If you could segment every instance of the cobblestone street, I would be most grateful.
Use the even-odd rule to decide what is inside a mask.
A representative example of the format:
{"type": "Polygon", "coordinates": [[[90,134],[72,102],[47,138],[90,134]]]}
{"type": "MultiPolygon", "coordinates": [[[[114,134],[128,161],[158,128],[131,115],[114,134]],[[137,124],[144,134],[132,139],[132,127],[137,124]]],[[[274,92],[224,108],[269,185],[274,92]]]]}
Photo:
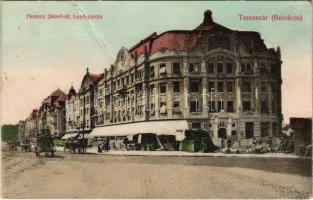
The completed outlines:
{"type": "Polygon", "coordinates": [[[311,197],[311,163],[309,159],[277,158],[260,158],[194,157],[138,156],[82,155],[57,152],[59,157],[53,158],[36,158],[34,153],[22,153],[2,152],[2,197],[9,198],[250,198],[293,198],[298,199],[311,197]]]}

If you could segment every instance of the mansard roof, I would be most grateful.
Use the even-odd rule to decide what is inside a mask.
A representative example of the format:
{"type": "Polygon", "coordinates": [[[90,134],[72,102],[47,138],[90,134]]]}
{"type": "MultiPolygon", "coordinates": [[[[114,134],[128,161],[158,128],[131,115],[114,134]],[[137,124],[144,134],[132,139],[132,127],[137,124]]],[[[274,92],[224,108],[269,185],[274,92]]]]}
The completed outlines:
{"type": "Polygon", "coordinates": [[[65,101],[67,96],[63,91],[58,88],[58,89],[52,92],[48,97],[44,99],[43,104],[45,104],[49,106],[50,108],[53,107],[60,107],[63,101],[64,103],[65,101]]]}
{"type": "Polygon", "coordinates": [[[175,30],[167,31],[159,35],[155,32],[150,35],[146,38],[142,40],[131,48],[130,47],[130,52],[133,57],[136,57],[145,54],[145,53],[152,54],[156,52],[161,51],[164,49],[175,50],[185,50],[194,48],[196,45],[203,32],[211,32],[219,30],[225,32],[235,33],[238,37],[243,43],[248,50],[265,51],[268,49],[261,38],[259,33],[250,31],[238,31],[232,30],[217,23],[213,21],[212,16],[212,12],[208,9],[204,14],[204,19],[202,23],[193,30],[175,30]]]}

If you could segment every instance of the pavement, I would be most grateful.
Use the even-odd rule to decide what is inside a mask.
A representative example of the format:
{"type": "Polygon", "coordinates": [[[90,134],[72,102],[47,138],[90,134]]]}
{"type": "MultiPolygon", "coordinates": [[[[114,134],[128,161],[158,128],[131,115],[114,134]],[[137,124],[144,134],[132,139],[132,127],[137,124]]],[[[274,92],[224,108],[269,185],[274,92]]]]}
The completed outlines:
{"type": "MultiPolygon", "coordinates": [[[[186,157],[253,157],[274,158],[291,158],[312,159],[310,158],[309,158],[298,156],[294,154],[279,153],[275,153],[253,154],[226,154],[221,152],[211,153],[194,152],[172,151],[127,151],[111,150],[107,152],[98,153],[97,148],[87,148],[87,153],[93,154],[106,155],[110,155],[131,156],[165,156],[186,157]]],[[[64,147],[57,147],[57,151],[64,151],[64,147]]]]}
{"type": "MultiPolygon", "coordinates": [[[[205,156],[199,157],[191,156],[114,156],[112,152],[100,154],[93,153],[85,154],[71,154],[67,152],[57,151],[55,157],[43,157],[37,158],[33,152],[22,153],[18,152],[2,151],[2,181],[1,192],[2,198],[36,198],[40,199],[53,198],[81,198],[91,199],[95,198],[122,199],[201,199],[303,199],[312,197],[312,169],[311,160],[298,158],[231,157],[213,157],[205,156]]],[[[144,152],[146,155],[171,153],[175,155],[179,152],[144,152]]],[[[143,152],[131,152],[133,154],[138,153],[142,154],[143,152]]],[[[116,154],[121,152],[113,152],[116,154]]]]}

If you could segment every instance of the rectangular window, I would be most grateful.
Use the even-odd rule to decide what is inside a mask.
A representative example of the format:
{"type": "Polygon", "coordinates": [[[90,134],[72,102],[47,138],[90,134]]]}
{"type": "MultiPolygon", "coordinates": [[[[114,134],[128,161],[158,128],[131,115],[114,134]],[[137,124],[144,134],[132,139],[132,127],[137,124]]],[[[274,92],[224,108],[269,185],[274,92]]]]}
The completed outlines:
{"type": "Polygon", "coordinates": [[[214,73],[214,64],[213,63],[209,63],[208,66],[208,73],[214,73]]]}
{"type": "Polygon", "coordinates": [[[223,73],[223,63],[217,63],[217,73],[223,73]]]}
{"type": "Polygon", "coordinates": [[[272,135],[274,136],[278,136],[278,132],[276,131],[278,131],[277,128],[277,122],[273,122],[272,125],[272,135]]]}
{"type": "Polygon", "coordinates": [[[191,73],[195,72],[199,72],[199,64],[197,63],[190,63],[189,66],[189,72],[191,73]]]}
{"type": "Polygon", "coordinates": [[[245,63],[242,63],[241,66],[241,72],[246,72],[246,67],[245,63]]]}
{"type": "Polygon", "coordinates": [[[233,92],[233,82],[227,82],[227,92],[233,92]]]}
{"type": "Polygon", "coordinates": [[[155,85],[153,84],[151,85],[150,86],[150,94],[153,95],[154,95],[155,91],[155,85]]]}
{"type": "Polygon", "coordinates": [[[218,101],[218,112],[222,112],[220,111],[224,110],[224,102],[222,101],[218,101]]]}
{"type": "Polygon", "coordinates": [[[269,136],[269,122],[261,122],[261,137],[265,137],[269,136]]]}
{"type": "Polygon", "coordinates": [[[180,112],[181,111],[180,108],[180,102],[178,101],[174,101],[173,104],[173,112],[180,112]]]}
{"type": "Polygon", "coordinates": [[[245,125],[245,131],[246,139],[249,139],[254,137],[254,123],[252,122],[246,122],[245,125]]]}
{"type": "Polygon", "coordinates": [[[190,112],[199,112],[199,101],[190,101],[190,112]]]}
{"type": "Polygon", "coordinates": [[[246,66],[246,72],[250,74],[252,73],[252,68],[250,64],[248,63],[246,66]]]}
{"type": "Polygon", "coordinates": [[[192,81],[190,82],[189,91],[192,92],[199,92],[199,82],[197,81],[192,81]]]}
{"type": "Polygon", "coordinates": [[[274,75],[276,74],[276,66],[277,65],[273,64],[271,66],[271,74],[274,75]]]}
{"type": "Polygon", "coordinates": [[[261,81],[261,92],[263,92],[263,93],[267,91],[266,85],[266,81],[261,81]]]}
{"type": "Polygon", "coordinates": [[[167,113],[167,109],[166,102],[160,102],[160,113],[162,114],[166,114],[167,113]]]}
{"type": "Polygon", "coordinates": [[[276,87],[275,82],[271,82],[271,92],[274,93],[275,93],[276,89],[276,87]]]}
{"type": "Polygon", "coordinates": [[[160,87],[160,93],[166,93],[166,84],[161,84],[160,87]]]}
{"type": "Polygon", "coordinates": [[[89,96],[86,96],[86,104],[89,104],[89,96]]]}
{"type": "Polygon", "coordinates": [[[227,112],[234,112],[234,106],[233,101],[227,101],[227,112]]]}
{"type": "Polygon", "coordinates": [[[150,69],[150,76],[152,79],[155,75],[154,70],[154,66],[151,66],[150,69]]]}
{"type": "Polygon", "coordinates": [[[209,101],[208,106],[208,111],[211,113],[216,112],[215,107],[215,102],[213,101],[209,101]]]}
{"type": "Polygon", "coordinates": [[[201,123],[192,123],[192,128],[195,129],[200,129],[201,127],[201,123]]]}
{"type": "Polygon", "coordinates": [[[173,92],[180,92],[180,85],[178,81],[174,81],[176,82],[173,82],[173,92]]]}
{"type": "Polygon", "coordinates": [[[178,63],[173,63],[173,73],[179,74],[180,72],[180,64],[178,63]]]}
{"type": "Polygon", "coordinates": [[[246,112],[251,111],[251,105],[250,101],[243,101],[243,112],[246,112]]]}
{"type": "Polygon", "coordinates": [[[272,104],[272,113],[276,113],[276,104],[275,99],[272,99],[271,106],[272,104]]]}
{"type": "Polygon", "coordinates": [[[251,82],[249,81],[244,81],[243,84],[243,92],[251,92],[251,82]]]}
{"type": "Polygon", "coordinates": [[[160,66],[159,73],[162,74],[166,74],[166,65],[164,63],[160,64],[160,66]]]}
{"type": "Polygon", "coordinates": [[[267,101],[261,101],[261,113],[268,113],[268,105],[267,101]]]}
{"type": "Polygon", "coordinates": [[[261,63],[260,66],[260,73],[263,74],[268,74],[268,72],[266,68],[266,65],[263,63],[261,63]]]}
{"type": "Polygon", "coordinates": [[[155,114],[155,104],[151,103],[150,106],[150,114],[153,115],[155,114]]]}
{"type": "Polygon", "coordinates": [[[193,63],[190,63],[189,66],[189,72],[191,72],[191,73],[196,71],[195,67],[193,63]]]}
{"type": "Polygon", "coordinates": [[[224,82],[218,82],[218,92],[223,92],[224,90],[224,82]]]}
{"type": "Polygon", "coordinates": [[[214,82],[209,82],[208,85],[208,92],[214,92],[214,82]]]}
{"type": "Polygon", "coordinates": [[[227,63],[226,67],[227,65],[227,73],[233,73],[233,68],[232,63],[227,63]]]}

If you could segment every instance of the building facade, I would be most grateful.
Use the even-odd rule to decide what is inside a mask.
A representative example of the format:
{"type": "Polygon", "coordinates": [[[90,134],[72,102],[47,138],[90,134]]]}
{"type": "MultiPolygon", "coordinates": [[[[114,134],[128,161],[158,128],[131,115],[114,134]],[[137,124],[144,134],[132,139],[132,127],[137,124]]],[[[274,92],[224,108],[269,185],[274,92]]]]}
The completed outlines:
{"type": "MultiPolygon", "coordinates": [[[[24,131],[26,132],[22,135],[26,138],[33,139],[38,133],[38,111],[37,109],[33,109],[29,117],[26,118],[25,122],[25,126],[24,131]]],[[[23,132],[19,132],[20,134],[23,132]]]]}
{"type": "Polygon", "coordinates": [[[46,98],[45,98],[40,107],[39,110],[37,118],[38,122],[38,132],[40,132],[44,129],[48,129],[53,136],[55,137],[59,137],[65,134],[66,126],[66,118],[65,103],[67,96],[62,90],[58,89],[53,92],[46,98]]]}
{"type": "Polygon", "coordinates": [[[72,85],[67,95],[67,98],[65,103],[66,113],[66,133],[69,133],[77,131],[77,127],[79,123],[79,99],[77,94],[75,90],[72,85]]]}
{"type": "MultiPolygon", "coordinates": [[[[117,55],[115,63],[108,68],[101,74],[91,74],[87,69],[77,93],[72,86],[67,95],[59,89],[55,91],[44,100],[35,118],[37,122],[37,130],[48,127],[54,136],[61,136],[68,132],[89,133],[95,128],[140,122],[167,121],[182,120],[187,121],[189,128],[200,128],[208,131],[216,144],[224,144],[220,142],[229,137],[235,140],[254,138],[267,139],[276,136],[280,133],[282,120],[281,99],[281,63],[280,48],[268,48],[258,32],[232,30],[213,21],[212,12],[208,10],[204,14],[203,22],[193,30],[174,30],[165,32],[161,34],[153,33],[129,49],[121,48],[117,55]]],[[[33,126],[30,118],[25,121],[25,131],[30,134],[33,126]]]]}
{"type": "Polygon", "coordinates": [[[294,148],[294,152],[295,154],[303,156],[304,155],[308,156],[312,156],[312,118],[296,118],[292,117],[291,119],[290,117],[290,128],[292,129],[293,133],[294,148]],[[311,146],[311,148],[307,147],[311,146]]]}
{"type": "Polygon", "coordinates": [[[97,101],[96,101],[98,92],[97,91],[97,84],[99,80],[103,77],[103,74],[90,74],[88,68],[87,69],[86,73],[82,80],[81,86],[76,96],[76,100],[75,100],[77,108],[77,113],[76,113],[78,120],[77,118],[76,130],[81,133],[90,133],[91,131],[94,127],[96,123],[97,119],[97,101]]]}
{"type": "Polygon", "coordinates": [[[253,138],[265,138],[276,136],[280,132],[282,119],[281,106],[281,65],[280,48],[275,49],[266,47],[259,33],[251,31],[238,31],[227,28],[214,22],[211,11],[205,11],[203,22],[193,30],[178,30],[168,31],[158,35],[154,33],[141,41],[130,49],[123,48],[119,51],[115,63],[110,68],[105,70],[104,75],[98,83],[97,98],[96,97],[98,107],[96,125],[97,127],[144,121],[183,119],[187,120],[190,128],[199,128],[207,130],[217,144],[228,136],[236,139],[253,138]]]}
{"type": "Polygon", "coordinates": [[[25,143],[26,139],[25,130],[26,129],[25,125],[25,121],[21,120],[20,120],[18,124],[19,138],[20,144],[21,144],[25,143]]]}

